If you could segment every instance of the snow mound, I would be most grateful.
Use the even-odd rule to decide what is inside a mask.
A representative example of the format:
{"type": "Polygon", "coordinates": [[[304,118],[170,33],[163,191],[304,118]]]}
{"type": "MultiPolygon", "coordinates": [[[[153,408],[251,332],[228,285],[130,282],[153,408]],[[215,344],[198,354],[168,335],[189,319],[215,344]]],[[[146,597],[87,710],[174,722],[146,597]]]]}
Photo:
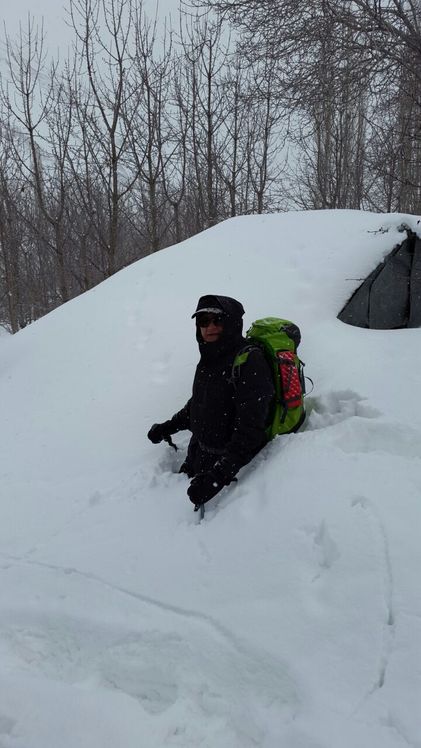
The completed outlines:
{"type": "Polygon", "coordinates": [[[341,211],[319,211],[232,219],[183,243],[141,261],[14,336],[0,337],[0,569],[2,584],[0,636],[0,745],[4,748],[79,748],[193,746],[208,748],[336,748],[421,746],[419,712],[421,692],[421,604],[418,575],[420,566],[421,412],[418,397],[421,330],[378,331],[354,329],[336,320],[337,313],[364,276],[404,237],[398,229],[403,222],[417,230],[416,217],[341,211]],[[179,452],[149,444],[145,435],[151,423],[169,418],[189,397],[197,354],[192,313],[199,295],[216,292],[239,298],[246,308],[245,326],[260,316],[281,316],[298,322],[304,338],[299,352],[316,387],[307,400],[308,420],[300,434],[277,439],[240,472],[239,481],[210,502],[201,525],[186,498],[187,478],[177,474],[189,435],[176,435],[179,452]]]}

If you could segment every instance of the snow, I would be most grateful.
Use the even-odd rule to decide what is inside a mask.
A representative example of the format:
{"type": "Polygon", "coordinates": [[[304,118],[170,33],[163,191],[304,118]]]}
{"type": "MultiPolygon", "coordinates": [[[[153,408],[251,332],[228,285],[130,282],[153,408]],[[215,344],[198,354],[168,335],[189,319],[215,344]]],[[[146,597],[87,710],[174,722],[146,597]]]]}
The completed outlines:
{"type": "Polygon", "coordinates": [[[142,260],[14,336],[0,337],[0,694],[0,748],[123,748],[192,746],[206,748],[396,748],[421,746],[421,597],[419,593],[421,494],[420,330],[378,331],[353,328],[340,323],[335,316],[358,283],[403,236],[397,229],[403,221],[417,231],[417,217],[342,211],[325,211],[234,218],[183,243],[142,260]],[[309,416],[303,432],[275,440],[239,473],[239,480],[208,504],[204,521],[199,524],[186,495],[187,478],[177,474],[189,434],[175,435],[180,451],[149,443],[145,434],[152,423],[168,418],[187,401],[198,356],[191,316],[199,295],[213,292],[237,297],[246,306],[245,328],[258,316],[281,316],[299,323],[304,338],[299,351],[316,386],[307,400],[309,416]]]}

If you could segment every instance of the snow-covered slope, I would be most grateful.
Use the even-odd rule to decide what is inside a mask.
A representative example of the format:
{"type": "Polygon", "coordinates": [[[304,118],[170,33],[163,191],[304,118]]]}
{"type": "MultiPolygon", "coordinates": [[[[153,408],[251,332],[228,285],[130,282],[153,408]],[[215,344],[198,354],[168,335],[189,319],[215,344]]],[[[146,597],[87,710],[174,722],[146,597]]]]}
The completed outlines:
{"type": "Polygon", "coordinates": [[[343,326],[335,316],[358,283],[402,237],[396,228],[404,221],[417,229],[416,217],[336,211],[235,218],[186,242],[137,263],[13,337],[0,339],[0,656],[0,748],[160,748],[166,746],[201,746],[205,748],[394,748],[421,745],[421,597],[419,591],[421,508],[421,407],[418,400],[421,330],[369,331],[343,326]],[[145,435],[151,423],[169,418],[188,399],[197,355],[192,315],[198,295],[215,292],[240,298],[246,309],[245,326],[258,316],[283,316],[299,323],[304,337],[300,352],[316,388],[308,399],[309,419],[302,433],[276,440],[241,472],[238,483],[211,502],[200,526],[186,497],[187,479],[177,474],[188,435],[177,435],[180,452],[149,444],[145,435]]]}

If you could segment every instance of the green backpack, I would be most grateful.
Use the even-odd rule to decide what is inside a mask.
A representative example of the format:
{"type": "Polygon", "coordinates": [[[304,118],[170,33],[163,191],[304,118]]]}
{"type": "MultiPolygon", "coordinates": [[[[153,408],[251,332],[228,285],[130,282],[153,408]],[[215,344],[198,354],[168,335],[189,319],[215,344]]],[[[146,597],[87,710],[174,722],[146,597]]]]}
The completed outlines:
{"type": "Polygon", "coordinates": [[[232,375],[234,384],[240,373],[240,367],[247,359],[249,352],[257,347],[263,350],[272,371],[276,395],[270,418],[269,424],[266,430],[268,440],[273,439],[276,435],[290,433],[298,430],[305,419],[304,397],[305,393],[304,364],[299,358],[296,353],[301,337],[299,328],[291,321],[270,317],[254,321],[245,336],[251,342],[239,352],[234,360],[232,375]]]}

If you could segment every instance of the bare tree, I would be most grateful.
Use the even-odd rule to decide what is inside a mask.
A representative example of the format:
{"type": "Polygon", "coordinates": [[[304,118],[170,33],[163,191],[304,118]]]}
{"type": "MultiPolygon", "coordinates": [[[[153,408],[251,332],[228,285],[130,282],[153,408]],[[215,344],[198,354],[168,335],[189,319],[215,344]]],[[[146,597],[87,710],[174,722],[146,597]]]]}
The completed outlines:
{"type": "MultiPolygon", "coordinates": [[[[348,56],[338,61],[336,51],[342,33],[341,29],[333,28],[330,35],[326,27],[326,33],[320,40],[317,67],[314,71],[312,82],[315,95],[313,100],[307,101],[297,113],[300,124],[299,133],[296,141],[300,151],[298,157],[300,167],[296,176],[300,188],[297,192],[298,204],[308,208],[362,208],[365,194],[366,140],[366,127],[368,92],[361,81],[356,80],[354,72],[357,62],[350,50],[348,56]]],[[[352,32],[345,31],[347,37],[352,32]]]]}
{"type": "MultiPolygon", "coordinates": [[[[134,181],[123,177],[127,163],[128,135],[126,124],[125,107],[130,94],[127,83],[130,60],[130,44],[132,37],[133,7],[132,0],[70,0],[70,16],[78,42],[80,71],[86,74],[88,88],[86,92],[79,86],[77,103],[80,123],[81,145],[79,155],[85,167],[85,174],[92,168],[106,198],[107,206],[106,221],[101,214],[96,222],[96,231],[106,259],[104,275],[112,275],[118,267],[117,255],[120,248],[119,237],[121,204],[134,181]]],[[[93,216],[91,193],[87,199],[93,216]]]]}
{"type": "Polygon", "coordinates": [[[0,177],[0,315],[0,324],[7,326],[13,334],[20,329],[22,319],[21,308],[20,257],[22,245],[22,227],[17,208],[19,180],[12,180],[11,172],[13,168],[10,163],[11,146],[8,141],[7,132],[2,126],[1,131],[0,177]]]}
{"type": "Polygon", "coordinates": [[[175,60],[171,69],[172,87],[172,97],[168,108],[165,113],[168,136],[166,147],[162,162],[162,184],[165,197],[171,207],[173,228],[172,237],[176,242],[180,242],[185,236],[185,230],[182,226],[181,210],[186,193],[187,165],[188,156],[187,149],[187,142],[189,127],[191,92],[183,88],[182,62],[175,60]]]}
{"type": "Polygon", "coordinates": [[[126,118],[130,122],[129,131],[131,169],[137,176],[134,192],[134,197],[144,219],[141,223],[144,235],[150,251],[154,252],[162,247],[167,228],[167,217],[165,213],[163,183],[163,170],[168,148],[169,133],[166,124],[166,111],[169,105],[170,65],[171,61],[171,43],[160,52],[156,53],[156,23],[149,23],[140,9],[136,14],[135,23],[135,52],[132,59],[131,74],[132,93],[126,107],[126,118]]]}
{"type": "Polygon", "coordinates": [[[208,17],[200,18],[195,17],[183,31],[181,39],[185,58],[189,66],[187,81],[187,85],[191,92],[190,133],[190,153],[194,169],[198,201],[198,208],[202,227],[214,225],[221,217],[220,211],[221,205],[219,193],[220,189],[217,166],[220,142],[220,131],[225,121],[228,103],[223,91],[222,80],[227,62],[229,41],[224,40],[221,21],[210,21],[208,17]]]}
{"type": "Polygon", "coordinates": [[[280,107],[275,94],[276,87],[277,67],[276,59],[269,53],[262,62],[257,62],[253,69],[248,105],[249,115],[247,153],[248,175],[254,196],[252,207],[252,212],[262,213],[270,209],[269,192],[272,185],[279,181],[285,166],[285,156],[284,149],[286,137],[288,119],[284,109],[280,107]]]}
{"type": "Polygon", "coordinates": [[[233,217],[239,214],[248,212],[249,207],[247,198],[248,184],[250,173],[250,135],[253,105],[253,94],[251,90],[250,76],[241,59],[241,55],[236,52],[232,58],[232,64],[228,66],[222,84],[222,89],[227,100],[226,110],[220,137],[221,145],[218,152],[217,167],[225,190],[229,208],[227,214],[233,217]]]}
{"type": "Polygon", "coordinates": [[[13,44],[7,35],[6,40],[9,84],[2,88],[2,98],[9,115],[9,127],[13,132],[20,128],[26,136],[24,142],[21,137],[16,139],[15,158],[19,164],[23,179],[28,182],[36,198],[38,210],[37,226],[32,229],[44,232],[44,238],[57,260],[60,298],[62,302],[68,300],[69,294],[66,266],[65,242],[63,232],[65,193],[65,183],[64,172],[71,125],[68,108],[63,106],[62,88],[57,79],[57,66],[53,62],[47,75],[45,70],[44,37],[42,28],[38,28],[28,15],[26,29],[20,28],[17,44],[13,44]],[[53,182],[58,188],[57,200],[52,200],[52,191],[48,186],[44,164],[50,156],[54,164],[53,182]],[[52,148],[51,154],[46,152],[48,141],[52,148]]]}
{"type": "Polygon", "coordinates": [[[197,4],[219,10],[218,16],[183,16],[179,38],[167,32],[163,50],[157,43],[157,25],[148,21],[137,0],[70,0],[70,17],[76,40],[74,61],[61,68],[45,62],[43,32],[30,19],[14,43],[8,37],[9,84],[3,83],[0,99],[0,120],[4,124],[0,152],[0,317],[13,331],[65,300],[89,288],[133,260],[212,225],[228,216],[292,207],[313,208],[361,207],[419,212],[421,208],[421,135],[418,123],[421,104],[420,3],[405,0],[197,0],[197,4]],[[224,18],[237,26],[236,45],[231,45],[224,18]],[[292,149],[299,168],[285,169],[292,149]]]}

